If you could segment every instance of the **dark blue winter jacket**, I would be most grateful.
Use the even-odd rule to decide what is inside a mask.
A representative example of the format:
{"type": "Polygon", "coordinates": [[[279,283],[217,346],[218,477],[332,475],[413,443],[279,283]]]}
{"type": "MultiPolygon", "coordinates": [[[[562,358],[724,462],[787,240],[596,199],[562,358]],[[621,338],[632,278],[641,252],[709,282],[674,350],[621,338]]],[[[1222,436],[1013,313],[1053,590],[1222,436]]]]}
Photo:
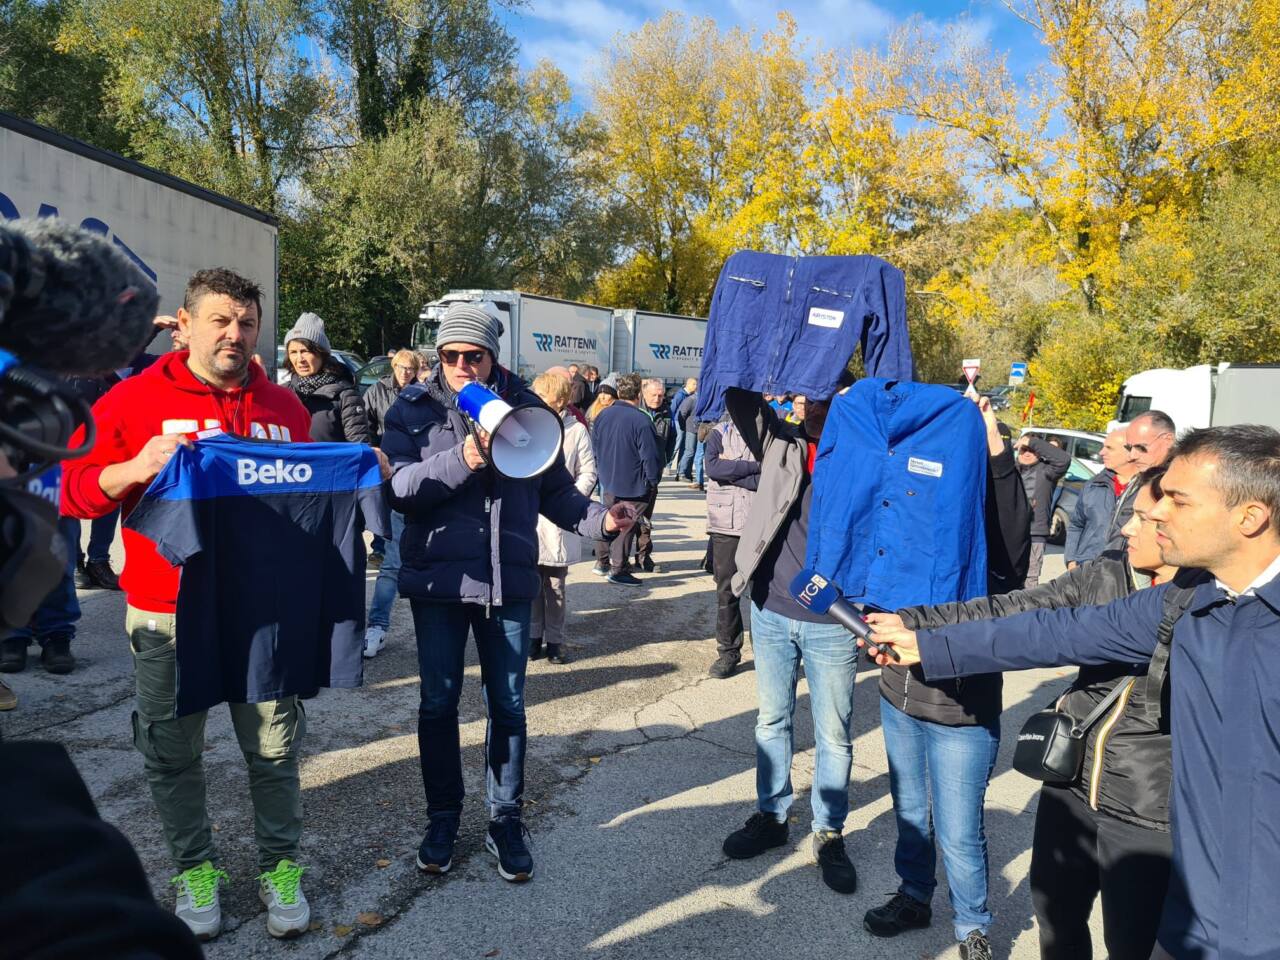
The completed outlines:
{"type": "Polygon", "coordinates": [[[699,380],[697,421],[716,422],[723,412],[724,390],[731,387],[773,394],[795,393],[823,400],[835,394],[838,379],[860,342],[867,375],[900,380],[913,379],[913,364],[906,323],[905,281],[902,272],[875,256],[833,256],[793,257],[742,250],[725,261],[713,295],[699,380]]]}
{"type": "MultiPolygon", "coordinates": [[[[407,386],[386,413],[382,448],[396,470],[390,482],[392,507],[405,515],[406,524],[401,543],[400,593],[418,599],[502,605],[506,601],[531,601],[539,592],[537,521],[539,512],[558,525],[590,539],[603,539],[604,508],[578,492],[562,458],[540,477],[524,480],[505,479],[487,465],[471,472],[463,459],[462,448],[469,428],[437,366],[426,383],[407,386]]],[[[512,404],[542,403],[519,378],[497,366],[489,387],[512,404]]]]}
{"type": "Polygon", "coordinates": [[[634,405],[620,401],[598,412],[592,428],[592,438],[601,490],[616,497],[632,499],[643,499],[661,480],[664,452],[658,440],[650,417],[634,405]]]}
{"type": "Polygon", "coordinates": [[[1080,563],[1097,558],[1107,547],[1107,535],[1116,510],[1118,500],[1114,485],[1115,472],[1104,468],[1081,487],[1067,527],[1063,561],[1080,563]]]}
{"type": "MultiPolygon", "coordinates": [[[[1235,600],[1212,580],[1198,586],[1189,609],[1175,626],[1168,667],[1173,759],[1172,796],[1173,873],[1161,921],[1158,941],[1176,960],[1277,960],[1280,956],[1280,701],[1280,576],[1235,600]]],[[[1105,606],[1037,611],[918,632],[924,670],[929,680],[1032,667],[1148,662],[1156,646],[1166,586],[1148,588],[1105,606]]]]}
{"type": "Polygon", "coordinates": [[[809,526],[807,565],[832,580],[850,600],[886,609],[972,599],[988,593],[985,517],[988,459],[985,426],[975,404],[947,386],[864,378],[834,400],[821,436],[813,475],[814,491],[809,526]]]}
{"type": "Polygon", "coordinates": [[[670,409],[670,416],[672,425],[677,431],[681,429],[678,417],[680,407],[683,401],[690,395],[683,386],[677,390],[672,399],[670,409]]]}

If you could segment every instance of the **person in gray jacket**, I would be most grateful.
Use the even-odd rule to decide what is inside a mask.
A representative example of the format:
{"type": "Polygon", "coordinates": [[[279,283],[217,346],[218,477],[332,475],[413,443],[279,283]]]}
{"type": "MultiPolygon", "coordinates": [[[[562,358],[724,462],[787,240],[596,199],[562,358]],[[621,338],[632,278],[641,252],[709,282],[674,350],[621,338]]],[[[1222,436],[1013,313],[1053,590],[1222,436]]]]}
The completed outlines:
{"type": "Polygon", "coordinates": [[[1060,447],[1042,438],[1028,434],[1021,437],[1015,445],[1017,463],[1032,510],[1030,561],[1024,586],[1028,589],[1038,584],[1047,540],[1050,530],[1050,519],[1055,489],[1059,480],[1064,476],[1071,463],[1071,456],[1060,447]]]}
{"type": "Polygon", "coordinates": [[[1103,469],[1081,487],[1067,527],[1064,557],[1068,569],[1099,556],[1107,549],[1108,532],[1117,513],[1117,506],[1138,469],[1125,448],[1125,428],[1118,428],[1107,435],[1100,454],[1103,469]]]}
{"type": "MultiPolygon", "coordinates": [[[[811,478],[813,460],[831,400],[809,399],[803,424],[788,424],[758,394],[731,387],[725,394],[726,409],[750,454],[761,464],[758,488],[738,541],[732,585],[735,596],[750,592],[752,636],[759,706],[756,729],[756,812],[723,842],[725,856],[744,860],[788,843],[788,811],[794,799],[790,774],[794,748],[793,726],[798,675],[803,660],[816,741],[814,782],[811,790],[813,853],[826,885],[837,893],[852,894],[857,888],[857,873],[847,854],[842,833],[849,809],[848,786],[852,762],[851,717],[858,656],[844,627],[799,605],[790,595],[790,582],[804,566],[813,488],[811,478]]],[[[851,385],[854,377],[846,371],[839,386],[851,385]]]]}
{"type": "Polygon", "coordinates": [[[733,422],[727,416],[710,431],[705,446],[705,471],[710,482],[707,493],[707,524],[712,570],[716,585],[717,605],[717,660],[710,666],[709,675],[721,679],[731,677],[740,662],[744,633],[740,598],[733,593],[732,581],[736,568],[734,558],[760,476],[760,464],[751,453],[733,422]]]}

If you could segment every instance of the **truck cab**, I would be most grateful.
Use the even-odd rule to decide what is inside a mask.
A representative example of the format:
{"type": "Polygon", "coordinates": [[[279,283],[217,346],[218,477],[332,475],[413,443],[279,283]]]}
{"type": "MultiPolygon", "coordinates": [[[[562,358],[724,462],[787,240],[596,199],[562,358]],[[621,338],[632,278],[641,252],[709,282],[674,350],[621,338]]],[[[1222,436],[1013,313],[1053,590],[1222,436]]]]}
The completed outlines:
{"type": "Polygon", "coordinates": [[[1143,371],[1127,379],[1122,386],[1115,419],[1109,426],[1110,430],[1149,410],[1159,410],[1169,415],[1180,432],[1186,429],[1242,423],[1258,423],[1280,428],[1280,405],[1275,402],[1280,394],[1280,364],[1201,364],[1181,370],[1164,368],[1143,371]]]}

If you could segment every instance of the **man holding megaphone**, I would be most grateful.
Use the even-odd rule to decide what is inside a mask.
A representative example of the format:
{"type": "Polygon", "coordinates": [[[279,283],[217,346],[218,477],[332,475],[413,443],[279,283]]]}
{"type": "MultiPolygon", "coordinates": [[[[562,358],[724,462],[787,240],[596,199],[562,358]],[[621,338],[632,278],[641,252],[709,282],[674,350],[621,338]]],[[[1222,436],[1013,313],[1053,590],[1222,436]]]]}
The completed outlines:
{"type": "Polygon", "coordinates": [[[563,462],[560,421],[517,376],[498,364],[503,324],[491,304],[455,303],[444,313],[437,337],[437,364],[423,383],[406,387],[386,414],[382,448],[394,466],[389,500],[407,519],[401,542],[400,592],[410,600],[417,639],[421,680],[418,737],[429,824],[416,861],[422,871],[439,874],[450,870],[464,796],[458,721],[467,631],[475,635],[489,717],[486,745],[487,800],[491,814],[485,845],[498,859],[498,873],[508,881],[525,881],[534,873],[521,815],[526,739],[524,685],[530,635],[531,602],[541,591],[536,528],[539,513],[563,528],[589,539],[611,539],[635,524],[635,512],[625,503],[608,510],[578,492],[563,462]]]}

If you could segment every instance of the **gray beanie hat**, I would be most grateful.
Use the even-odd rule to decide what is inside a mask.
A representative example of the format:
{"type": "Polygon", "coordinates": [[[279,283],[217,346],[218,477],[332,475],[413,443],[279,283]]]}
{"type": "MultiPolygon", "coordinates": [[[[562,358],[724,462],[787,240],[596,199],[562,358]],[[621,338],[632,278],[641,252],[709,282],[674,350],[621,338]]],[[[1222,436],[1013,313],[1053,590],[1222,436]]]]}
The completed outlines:
{"type": "Polygon", "coordinates": [[[497,316],[496,307],[491,313],[484,303],[458,302],[449,306],[445,312],[438,330],[436,340],[437,347],[444,347],[454,343],[468,343],[487,348],[496,362],[500,354],[500,338],[505,331],[502,322],[497,316]]]}
{"type": "Polygon", "coordinates": [[[327,353],[332,353],[332,348],[324,329],[324,321],[315,313],[305,312],[299,316],[293,327],[286,334],[284,340],[286,347],[292,340],[307,340],[327,353]]]}

